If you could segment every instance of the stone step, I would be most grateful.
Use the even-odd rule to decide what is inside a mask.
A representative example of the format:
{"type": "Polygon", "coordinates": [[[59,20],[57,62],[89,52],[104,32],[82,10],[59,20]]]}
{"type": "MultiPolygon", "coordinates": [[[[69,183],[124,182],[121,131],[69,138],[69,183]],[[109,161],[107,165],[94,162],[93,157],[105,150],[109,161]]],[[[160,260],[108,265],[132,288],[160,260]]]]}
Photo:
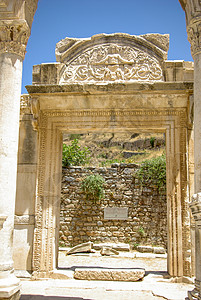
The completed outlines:
{"type": "Polygon", "coordinates": [[[129,269],[124,268],[120,268],[116,269],[112,268],[111,269],[107,268],[76,268],[74,273],[74,277],[75,279],[84,280],[95,280],[100,281],[98,280],[109,281],[128,281],[132,282],[140,280],[145,276],[145,269],[141,268],[127,268],[129,269]]]}

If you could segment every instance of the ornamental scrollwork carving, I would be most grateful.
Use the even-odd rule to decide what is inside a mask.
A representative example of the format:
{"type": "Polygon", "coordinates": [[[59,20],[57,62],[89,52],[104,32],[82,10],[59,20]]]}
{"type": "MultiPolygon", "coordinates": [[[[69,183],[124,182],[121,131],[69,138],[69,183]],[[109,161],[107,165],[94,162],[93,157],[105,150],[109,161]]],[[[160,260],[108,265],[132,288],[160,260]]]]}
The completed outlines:
{"type": "Polygon", "coordinates": [[[30,99],[31,109],[31,113],[33,114],[32,125],[34,130],[38,131],[38,121],[40,109],[40,105],[37,97],[33,97],[30,99]]]}
{"type": "Polygon", "coordinates": [[[187,28],[188,38],[189,41],[191,45],[191,50],[193,58],[196,54],[201,53],[201,17],[198,21],[197,19],[196,22],[191,22],[187,28]]]}
{"type": "Polygon", "coordinates": [[[128,46],[122,46],[115,44],[100,45],[86,51],[67,63],[61,78],[60,83],[75,82],[83,82],[116,81],[163,81],[163,76],[162,69],[157,59],[142,51],[128,46]]]}
{"type": "Polygon", "coordinates": [[[2,23],[1,21],[0,26],[0,53],[13,53],[18,55],[24,59],[24,58],[26,51],[26,47],[30,34],[30,30],[26,23],[22,22],[17,22],[13,24],[8,22],[7,22],[2,23]]]}
{"type": "Polygon", "coordinates": [[[192,201],[189,206],[190,206],[191,211],[196,223],[199,229],[201,229],[201,193],[197,193],[192,196],[192,201]]]}
{"type": "Polygon", "coordinates": [[[20,103],[20,113],[23,114],[31,114],[31,110],[30,97],[28,94],[23,94],[22,96],[21,94],[20,103]]]}

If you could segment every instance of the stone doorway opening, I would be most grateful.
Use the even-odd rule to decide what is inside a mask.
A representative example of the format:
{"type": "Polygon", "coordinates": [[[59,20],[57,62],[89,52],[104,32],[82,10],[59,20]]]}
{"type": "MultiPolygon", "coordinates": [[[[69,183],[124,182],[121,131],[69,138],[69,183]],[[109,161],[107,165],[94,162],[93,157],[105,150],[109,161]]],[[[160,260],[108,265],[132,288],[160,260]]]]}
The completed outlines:
{"type": "Polygon", "coordinates": [[[68,148],[68,159],[72,160],[72,156],[87,153],[85,166],[81,166],[78,162],[72,162],[75,166],[64,163],[68,167],[63,166],[62,173],[61,204],[60,208],[59,251],[58,265],[60,269],[71,271],[71,276],[78,267],[87,268],[125,268],[138,267],[145,268],[148,273],[157,272],[162,275],[167,275],[167,213],[166,190],[159,190],[154,180],[142,186],[137,177],[136,173],[139,169],[139,163],[146,159],[158,163],[153,157],[160,159],[165,150],[165,135],[161,133],[147,133],[122,132],[120,133],[112,133],[64,134],[63,139],[68,148]],[[82,179],[95,174],[105,179],[104,190],[104,199],[97,202],[87,200],[81,189],[82,179]],[[94,245],[86,252],[86,246],[77,249],[73,255],[65,254],[76,245],[91,241],[94,245]],[[106,257],[104,250],[109,247],[115,250],[106,257]],[[73,151],[77,150],[76,155],[73,151]]]}
{"type": "Polygon", "coordinates": [[[88,39],[66,39],[58,43],[56,50],[57,63],[34,66],[33,73],[33,86],[26,87],[31,97],[34,125],[38,132],[38,149],[36,201],[33,260],[33,270],[37,276],[48,276],[58,265],[58,251],[61,181],[61,170],[63,134],[86,132],[96,133],[101,132],[159,132],[166,134],[167,193],[168,273],[172,276],[191,276],[191,255],[189,203],[192,192],[192,175],[189,171],[189,167],[192,161],[190,147],[192,127],[192,84],[189,80],[188,73],[185,62],[179,63],[166,61],[168,46],[168,35],[156,35],[132,36],[121,34],[106,35],[102,34],[88,39]]]}
{"type": "MultiPolygon", "coordinates": [[[[187,232],[190,234],[188,207],[189,197],[187,163],[188,162],[186,154],[188,147],[187,113],[185,107],[169,108],[164,108],[164,99],[167,98],[167,106],[171,98],[178,104],[179,97],[182,105],[189,99],[186,95],[186,89],[183,93],[175,91],[175,86],[170,85],[173,89],[168,92],[158,91],[153,98],[152,85],[150,86],[151,92],[142,92],[142,84],[135,83],[134,86],[139,89],[142,93],[138,93],[129,94],[129,106],[126,110],[127,96],[124,94],[116,93],[117,89],[116,84],[111,86],[111,89],[115,88],[112,99],[124,109],[111,109],[107,108],[91,109],[85,109],[85,101],[92,101],[91,106],[93,107],[95,99],[99,103],[100,97],[108,99],[108,91],[101,96],[98,94],[84,96],[75,94],[56,94],[52,93],[37,95],[34,105],[39,122],[39,152],[36,206],[36,215],[34,253],[33,262],[35,274],[46,274],[58,266],[57,256],[60,207],[60,194],[61,170],[63,134],[65,132],[79,133],[80,132],[107,132],[112,128],[112,132],[132,131],[135,132],[139,130],[143,132],[158,132],[165,133],[166,138],[167,176],[167,200],[168,252],[168,273],[173,276],[182,276],[190,272],[189,250],[190,246],[189,240],[187,232]],[[142,109],[134,108],[136,104],[136,97],[141,100],[143,95],[148,100],[147,109],[142,109]],[[73,99],[79,100],[80,105],[79,109],[70,107],[76,103],[73,99]],[[163,106],[153,109],[155,100],[163,106]],[[68,106],[64,110],[64,104],[68,106]],[[162,99],[161,103],[158,99],[162,99]],[[56,103],[56,111],[54,106],[56,103]]],[[[34,91],[34,85],[30,90],[34,91]]],[[[45,88],[51,89],[51,85],[45,88]]],[[[99,91],[100,86],[96,86],[99,91]]],[[[129,91],[131,87],[129,84],[129,91]]]]}

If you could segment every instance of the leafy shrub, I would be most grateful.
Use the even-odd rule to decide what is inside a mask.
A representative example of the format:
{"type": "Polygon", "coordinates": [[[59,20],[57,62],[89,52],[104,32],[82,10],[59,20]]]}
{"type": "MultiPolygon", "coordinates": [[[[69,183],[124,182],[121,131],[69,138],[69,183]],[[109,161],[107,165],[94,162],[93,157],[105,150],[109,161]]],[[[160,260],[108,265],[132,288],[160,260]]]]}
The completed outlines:
{"type": "Polygon", "coordinates": [[[152,148],[154,147],[155,139],[155,137],[151,137],[150,139],[150,143],[152,148]]]}
{"type": "Polygon", "coordinates": [[[149,184],[153,184],[158,188],[159,192],[160,192],[166,188],[166,158],[164,153],[163,155],[149,160],[145,160],[141,165],[139,169],[136,173],[136,176],[141,183],[142,186],[146,186],[149,184]]]}
{"type": "Polygon", "coordinates": [[[140,237],[145,237],[146,233],[145,235],[145,231],[143,227],[140,227],[138,231],[140,232],[138,233],[142,236],[140,237]]]}
{"type": "Polygon", "coordinates": [[[103,177],[99,175],[90,175],[88,176],[82,180],[81,187],[82,191],[85,193],[86,197],[86,199],[95,201],[100,200],[104,197],[104,187],[105,181],[103,177]]]}
{"type": "Polygon", "coordinates": [[[75,140],[71,141],[71,145],[69,145],[63,144],[63,151],[62,162],[62,166],[67,167],[71,165],[76,166],[80,165],[84,165],[89,162],[90,158],[90,156],[89,158],[90,153],[89,149],[86,147],[81,148],[78,144],[78,139],[73,139],[75,140]]]}

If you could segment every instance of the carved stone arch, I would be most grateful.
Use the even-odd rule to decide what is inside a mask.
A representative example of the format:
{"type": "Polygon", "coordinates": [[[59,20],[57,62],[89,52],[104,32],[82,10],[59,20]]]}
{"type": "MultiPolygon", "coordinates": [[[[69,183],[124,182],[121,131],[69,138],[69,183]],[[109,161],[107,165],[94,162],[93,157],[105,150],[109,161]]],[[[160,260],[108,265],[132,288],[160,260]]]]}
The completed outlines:
{"type": "Polygon", "coordinates": [[[139,36],[133,36],[121,33],[108,35],[102,34],[94,36],[89,39],[78,39],[66,38],[58,43],[56,49],[56,54],[57,60],[65,64],[62,70],[61,70],[59,83],[62,84],[77,82],[103,82],[108,81],[112,82],[116,81],[120,82],[137,81],[163,81],[164,79],[162,67],[164,61],[167,57],[167,52],[169,44],[169,35],[150,34],[139,36]]]}

